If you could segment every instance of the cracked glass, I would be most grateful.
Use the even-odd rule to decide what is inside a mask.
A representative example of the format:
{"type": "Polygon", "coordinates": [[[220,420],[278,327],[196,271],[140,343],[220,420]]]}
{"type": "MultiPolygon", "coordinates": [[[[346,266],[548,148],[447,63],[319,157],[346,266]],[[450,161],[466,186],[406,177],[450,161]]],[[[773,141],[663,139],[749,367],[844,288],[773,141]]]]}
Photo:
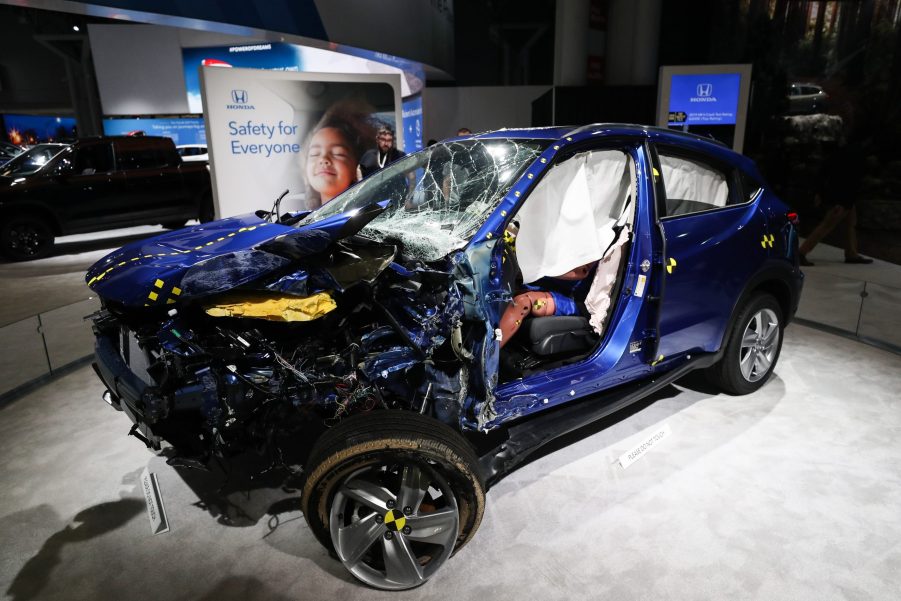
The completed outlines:
{"type": "Polygon", "coordinates": [[[523,170],[535,160],[549,142],[541,140],[486,139],[457,141],[437,144],[400,160],[372,175],[300,222],[301,227],[333,216],[361,209],[375,203],[387,203],[386,210],[367,225],[359,234],[374,240],[399,243],[405,256],[424,261],[434,261],[465,245],[493,211],[523,170]]]}

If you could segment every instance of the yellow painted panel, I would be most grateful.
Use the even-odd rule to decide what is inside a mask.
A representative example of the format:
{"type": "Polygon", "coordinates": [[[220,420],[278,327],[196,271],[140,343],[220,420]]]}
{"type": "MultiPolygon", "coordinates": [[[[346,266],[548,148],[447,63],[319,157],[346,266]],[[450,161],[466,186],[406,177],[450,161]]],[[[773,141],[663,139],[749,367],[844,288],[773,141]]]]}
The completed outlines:
{"type": "Polygon", "coordinates": [[[245,295],[229,297],[226,302],[208,306],[204,309],[206,313],[214,317],[239,317],[265,319],[273,321],[292,322],[312,321],[328,313],[336,308],[336,304],[329,294],[323,292],[307,297],[276,297],[261,295],[245,295]]]}

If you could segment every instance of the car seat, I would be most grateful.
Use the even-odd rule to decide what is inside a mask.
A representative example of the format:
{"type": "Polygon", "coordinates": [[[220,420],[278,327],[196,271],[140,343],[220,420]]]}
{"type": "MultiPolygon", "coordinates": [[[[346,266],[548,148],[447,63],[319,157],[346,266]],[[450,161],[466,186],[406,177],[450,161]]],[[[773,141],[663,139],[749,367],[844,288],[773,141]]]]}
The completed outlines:
{"type": "Polygon", "coordinates": [[[563,354],[583,353],[588,351],[596,344],[598,337],[591,326],[587,318],[579,316],[548,316],[528,319],[524,322],[519,335],[523,345],[534,354],[545,357],[563,354]]]}

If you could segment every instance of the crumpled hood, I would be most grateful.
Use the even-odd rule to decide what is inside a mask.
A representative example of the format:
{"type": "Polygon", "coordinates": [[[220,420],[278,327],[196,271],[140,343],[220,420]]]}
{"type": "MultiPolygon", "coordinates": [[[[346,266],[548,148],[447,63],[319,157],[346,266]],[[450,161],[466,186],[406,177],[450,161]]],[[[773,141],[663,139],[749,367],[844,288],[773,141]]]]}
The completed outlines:
{"type": "Polygon", "coordinates": [[[353,214],[340,215],[300,228],[268,222],[251,213],[187,228],[129,244],[108,255],[91,267],[86,274],[86,282],[91,289],[105,299],[131,306],[149,306],[174,304],[183,299],[219,293],[253,281],[287,266],[298,258],[323,251],[338,239],[355,232],[345,226],[353,214]]]}

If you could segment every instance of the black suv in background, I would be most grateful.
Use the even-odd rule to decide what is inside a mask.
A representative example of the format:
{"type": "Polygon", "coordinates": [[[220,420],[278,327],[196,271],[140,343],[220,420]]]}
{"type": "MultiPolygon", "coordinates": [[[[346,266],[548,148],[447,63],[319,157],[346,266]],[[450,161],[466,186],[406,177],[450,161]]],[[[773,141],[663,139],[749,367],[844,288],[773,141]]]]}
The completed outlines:
{"type": "Polygon", "coordinates": [[[40,144],[14,158],[0,168],[0,252],[17,261],[43,257],[51,251],[56,236],[149,224],[159,224],[171,228],[181,227],[189,219],[212,220],[214,216],[209,171],[203,164],[182,162],[171,139],[162,137],[87,137],[70,144],[40,144]]]}

